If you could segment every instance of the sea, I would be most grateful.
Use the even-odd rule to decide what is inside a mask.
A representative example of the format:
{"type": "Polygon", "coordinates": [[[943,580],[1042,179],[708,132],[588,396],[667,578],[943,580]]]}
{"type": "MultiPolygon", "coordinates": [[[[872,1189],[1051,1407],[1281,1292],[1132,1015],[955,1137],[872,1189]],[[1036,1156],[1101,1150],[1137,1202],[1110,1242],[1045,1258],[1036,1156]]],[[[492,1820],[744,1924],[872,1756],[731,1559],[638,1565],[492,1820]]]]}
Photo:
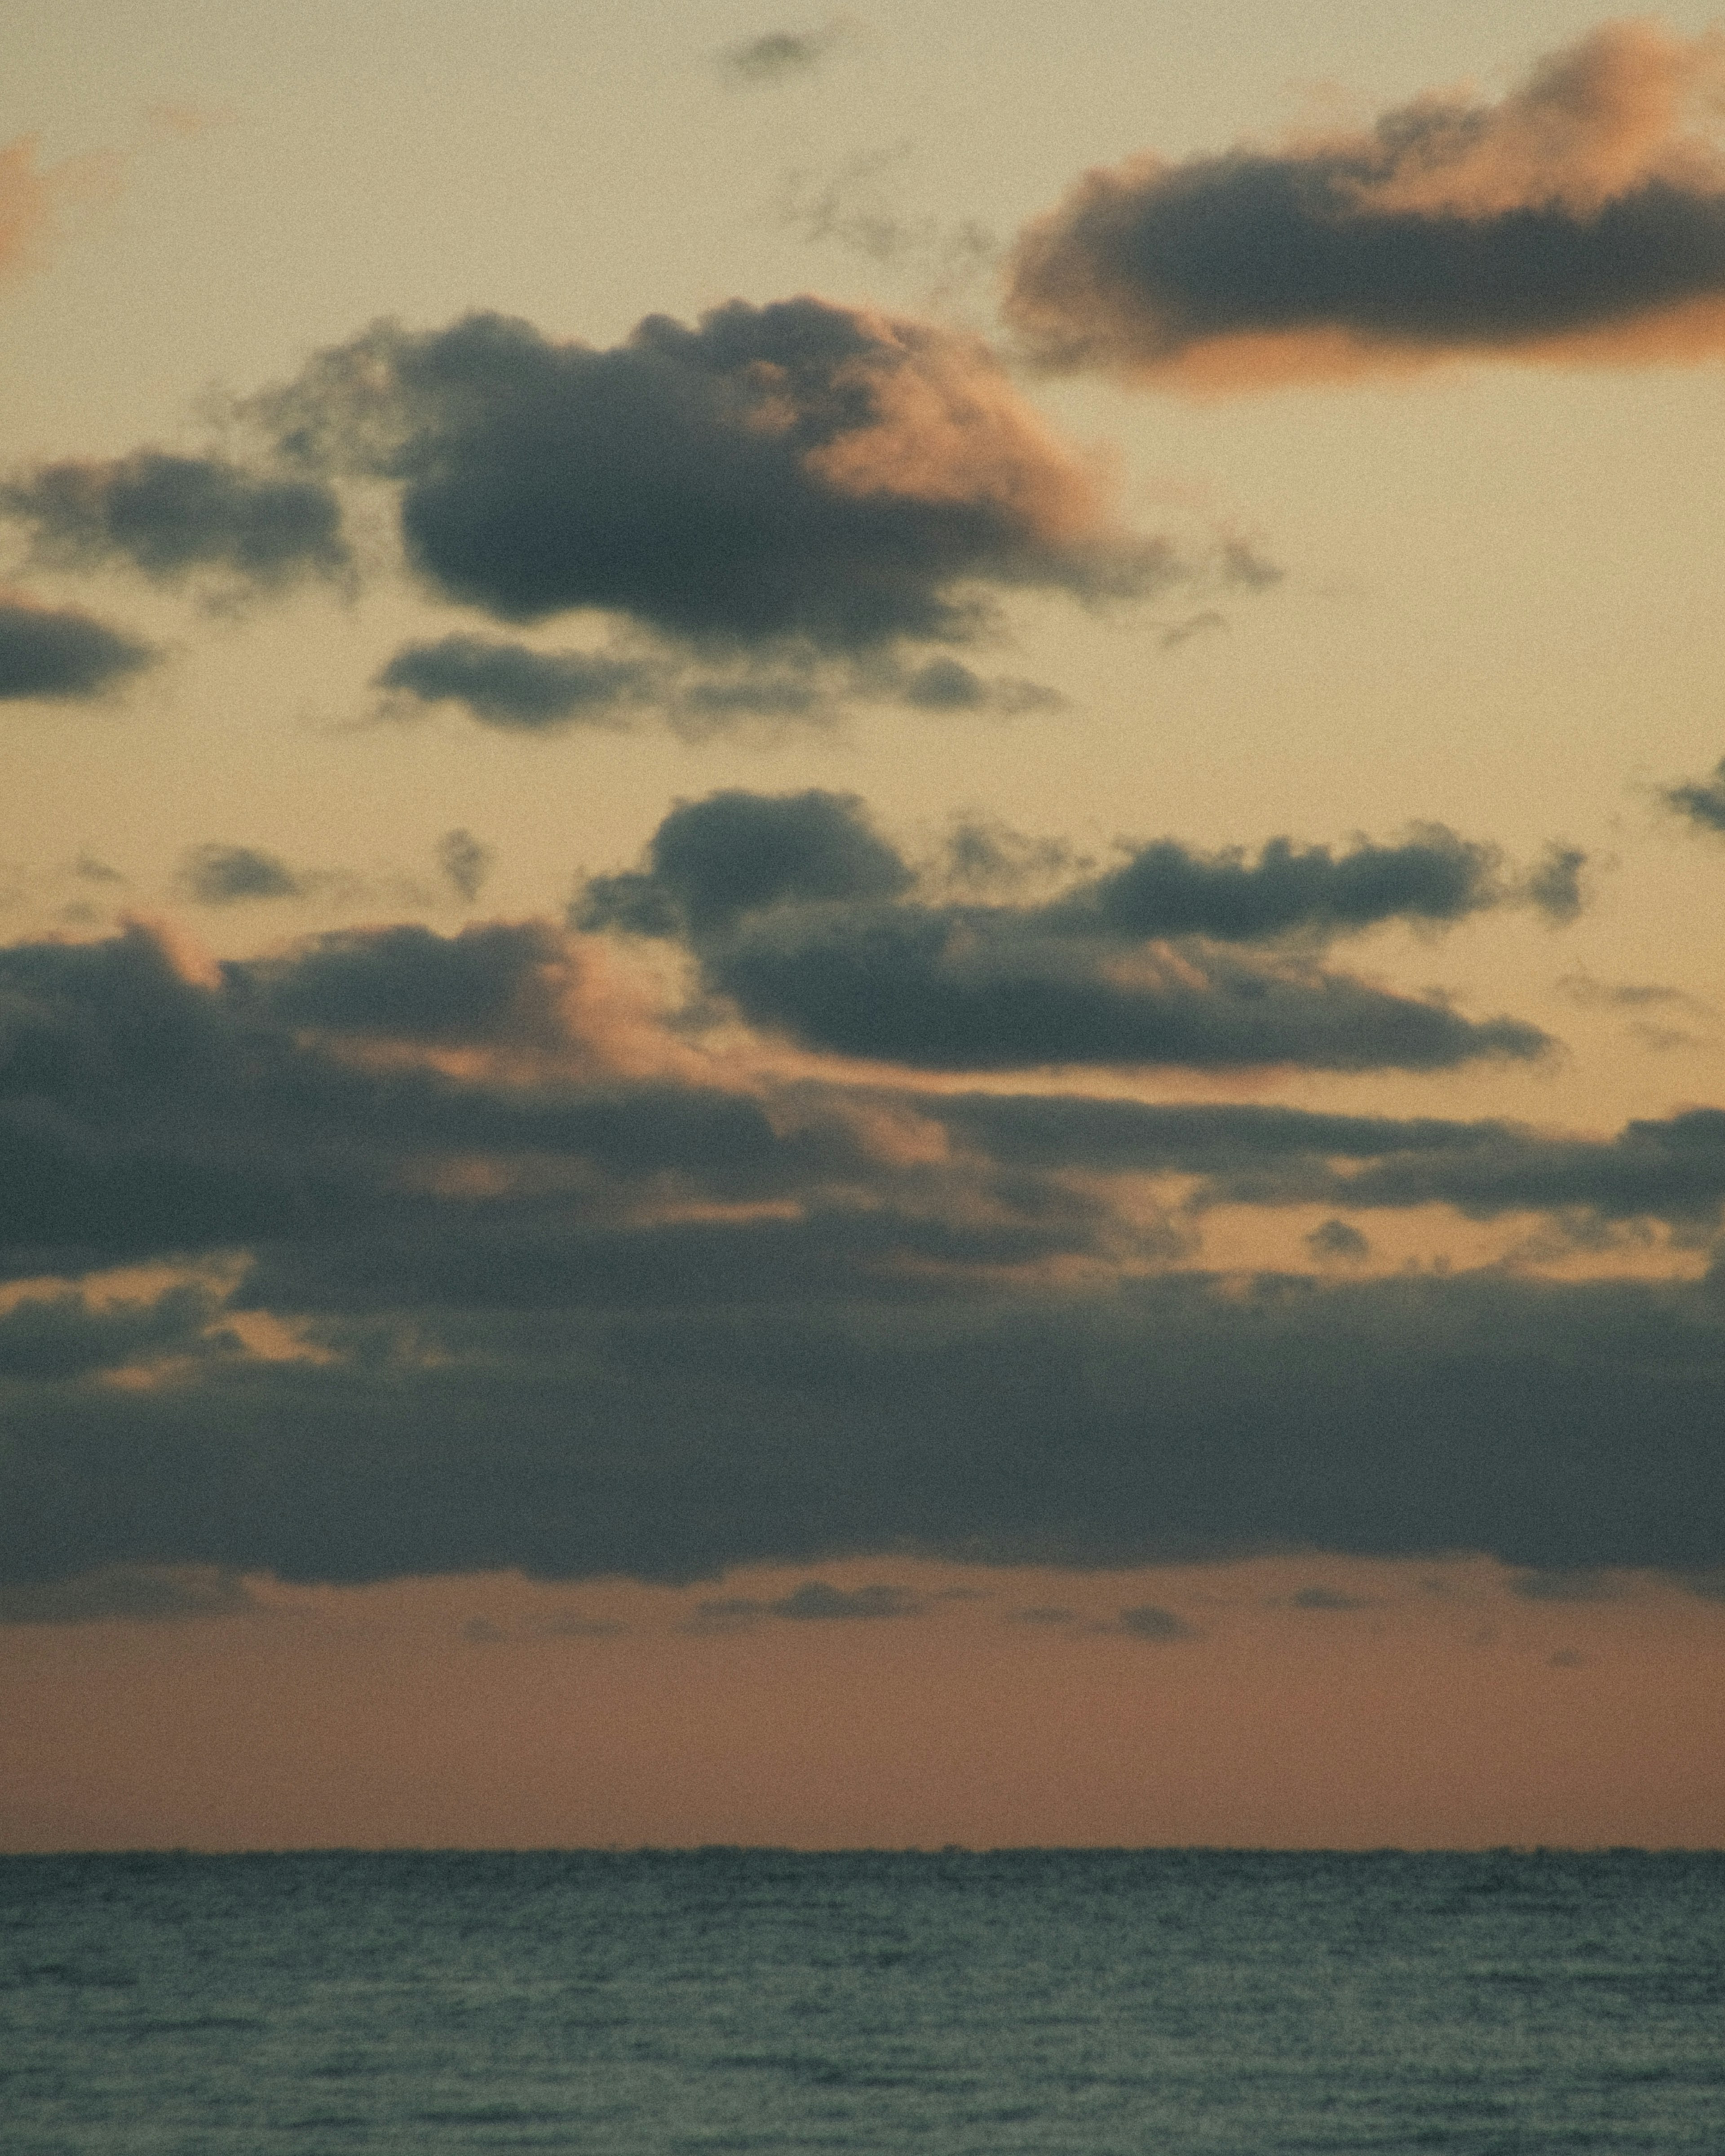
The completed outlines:
{"type": "Polygon", "coordinates": [[[586,2156],[695,2156],[695,2152],[895,2152],[895,2156],[1292,2156],[1292,2152],[1464,2152],[1468,2156],[1692,2151],[1725,2156],[1725,1855],[1507,1851],[1466,1855],[1023,1851],[819,1854],[719,1849],[685,1852],[177,1854],[0,1858],[0,2146],[8,2156],[326,2156],[326,2152],[577,2151],[586,2156]]]}

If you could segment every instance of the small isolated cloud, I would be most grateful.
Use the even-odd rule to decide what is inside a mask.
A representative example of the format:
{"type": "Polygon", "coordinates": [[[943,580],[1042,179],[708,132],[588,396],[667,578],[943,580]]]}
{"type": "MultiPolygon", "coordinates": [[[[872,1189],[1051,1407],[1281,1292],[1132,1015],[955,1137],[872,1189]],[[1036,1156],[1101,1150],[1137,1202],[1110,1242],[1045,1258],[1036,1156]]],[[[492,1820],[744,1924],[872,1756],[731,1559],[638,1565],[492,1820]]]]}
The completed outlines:
{"type": "Polygon", "coordinates": [[[1577,1650],[1566,1649],[1558,1650],[1548,1657],[1548,1666],[1558,1669],[1577,1669],[1586,1666],[1586,1657],[1577,1650]]]}
{"type": "Polygon", "coordinates": [[[543,1620],[536,1628],[536,1635],[547,1638],[580,1639],[611,1639],[623,1635],[629,1629],[621,1620],[591,1617],[575,1613],[562,1613],[543,1620]]]}
{"type": "Polygon", "coordinates": [[[24,526],[31,534],[33,559],[41,567],[89,571],[122,562],[158,583],[177,583],[196,571],[217,570],[259,588],[275,586],[302,574],[340,577],[351,567],[337,498],[321,480],[258,475],[217,457],[187,456],[147,449],[106,462],[69,460],[44,465],[0,487],[0,516],[24,526]]]}
{"type": "Polygon", "coordinates": [[[193,903],[218,907],[254,901],[303,898],[308,893],[308,880],[275,855],[254,847],[208,843],[191,850],[183,859],[177,880],[182,890],[193,903]]]}
{"type": "Polygon", "coordinates": [[[457,634],[434,642],[411,644],[397,651],[372,683],[387,695],[409,696],[421,703],[458,702],[482,723],[504,730],[531,732],[560,731],[579,725],[615,726],[626,723],[642,706],[664,692],[665,670],[645,662],[583,652],[542,653],[519,644],[457,634]]]}
{"type": "Polygon", "coordinates": [[[74,865],[73,874],[80,880],[101,884],[121,884],[128,880],[121,873],[86,850],[79,855],[74,865]]]}
{"type": "Polygon", "coordinates": [[[475,1645],[488,1645],[501,1643],[508,1638],[506,1631],[484,1616],[475,1616],[465,1621],[460,1628],[460,1636],[466,1642],[475,1645]]]}
{"type": "Polygon", "coordinates": [[[1673,1005],[1707,1011],[1712,1007],[1686,992],[1666,984],[1600,982],[1580,969],[1560,977],[1556,985],[1561,992],[1582,1007],[1638,1010],[1673,1005]]]}
{"type": "Polygon", "coordinates": [[[1725,157],[1716,141],[1725,54],[1718,33],[1686,40],[1646,21],[1606,23],[1538,63],[1522,83],[1495,104],[1462,91],[1433,92],[1382,116],[1368,130],[1304,133],[1276,149],[1249,145],[1174,163],[1150,154],[1086,174],[1061,204],[1021,234],[1012,262],[1007,314],[1034,356],[1054,368],[1094,367],[1211,393],[1410,367],[1454,356],[1635,361],[1694,358],[1725,351],[1725,157]]]}
{"type": "Polygon", "coordinates": [[[752,87],[768,85],[813,74],[842,38],[845,26],[839,20],[815,29],[797,31],[783,29],[771,31],[730,44],[716,55],[721,73],[732,82],[752,87]]]}
{"type": "Polygon", "coordinates": [[[1356,1611],[1370,1606],[1365,1600],[1343,1594],[1319,1584],[1298,1589],[1290,1599],[1290,1606],[1303,1611],[1336,1613],[1356,1611]]]}
{"type": "Polygon", "coordinates": [[[1122,1633],[1136,1639],[1163,1644],[1189,1642],[1201,1635],[1174,1612],[1161,1605],[1144,1604],[1121,1609],[1117,1629],[1122,1633]]]}
{"type": "Polygon", "coordinates": [[[698,1604],[693,1628],[699,1630],[740,1629],[769,1618],[797,1621],[862,1621],[899,1618],[919,1614],[926,1605],[920,1599],[896,1586],[880,1583],[846,1590],[820,1580],[809,1580],[783,1597],[773,1599],[736,1597],[707,1599],[698,1604]]]}
{"type": "Polygon", "coordinates": [[[1362,1232],[1341,1219],[1332,1218],[1322,1223],[1305,1237],[1307,1248],[1320,1264],[1359,1264],[1370,1257],[1370,1241],[1362,1232]]]}
{"type": "Polygon", "coordinates": [[[0,701],[85,701],[94,699],[156,661],[159,655],[153,648],[77,609],[45,608],[14,597],[0,598],[0,701]]]}
{"type": "Polygon", "coordinates": [[[1725,834],[1725,758],[1722,758],[1712,773],[1704,780],[1681,782],[1660,790],[1660,797],[1665,804],[1702,829],[1725,834]]]}
{"type": "Polygon", "coordinates": [[[495,862],[495,851],[480,842],[465,828],[456,828],[444,834],[438,841],[435,850],[439,866],[459,896],[470,905],[476,899],[495,862]]]}
{"type": "Polygon", "coordinates": [[[243,1579],[233,1572],[213,1566],[149,1566],[116,1565],[64,1579],[39,1584],[0,1584],[0,1625],[80,1625],[113,1621],[161,1622],[234,1615],[256,1607],[243,1579]]]}
{"type": "Polygon", "coordinates": [[[1054,1605],[1034,1605],[1017,1609],[1009,1613],[1009,1622],[1037,1626],[1056,1626],[1070,1624],[1076,1620],[1076,1613],[1070,1608],[1054,1605]]]}

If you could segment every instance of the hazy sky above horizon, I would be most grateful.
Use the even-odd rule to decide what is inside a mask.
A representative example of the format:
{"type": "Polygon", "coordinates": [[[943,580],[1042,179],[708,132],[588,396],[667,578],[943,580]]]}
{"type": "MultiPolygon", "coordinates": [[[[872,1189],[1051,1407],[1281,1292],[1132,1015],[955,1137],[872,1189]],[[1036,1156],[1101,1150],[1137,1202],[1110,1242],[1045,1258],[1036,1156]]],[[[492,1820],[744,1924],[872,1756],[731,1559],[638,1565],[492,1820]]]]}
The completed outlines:
{"type": "Polygon", "coordinates": [[[402,1842],[1678,1842],[1725,1839],[1725,30],[1697,9],[1618,23],[1574,7],[892,5],[809,18],[737,5],[23,3],[0,100],[0,1848],[402,1842]]]}

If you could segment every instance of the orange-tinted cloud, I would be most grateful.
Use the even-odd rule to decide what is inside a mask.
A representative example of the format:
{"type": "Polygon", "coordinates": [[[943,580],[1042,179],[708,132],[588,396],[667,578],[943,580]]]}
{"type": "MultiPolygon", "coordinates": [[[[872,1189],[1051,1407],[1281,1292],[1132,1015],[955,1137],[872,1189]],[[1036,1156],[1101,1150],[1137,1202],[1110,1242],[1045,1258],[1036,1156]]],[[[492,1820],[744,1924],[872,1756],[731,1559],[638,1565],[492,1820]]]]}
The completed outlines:
{"type": "Polygon", "coordinates": [[[1064,203],[1021,234],[1012,264],[1006,313],[1036,357],[1052,368],[1097,367],[1208,394],[1414,367],[1457,357],[1625,363],[1698,359],[1725,352],[1725,159],[1710,127],[1725,85],[1725,44],[1717,33],[1685,41],[1648,23],[1609,23],[1538,64],[1524,82],[1495,105],[1457,92],[1431,93],[1384,114],[1367,131],[1297,135],[1273,150],[1248,146],[1173,165],[1150,154],[1086,176],[1064,203]]]}
{"type": "Polygon", "coordinates": [[[38,136],[27,134],[0,146],[0,281],[8,281],[41,267],[57,234],[62,213],[69,204],[107,194],[116,182],[121,162],[116,153],[98,152],[65,161],[44,170],[37,167],[38,136]]]}

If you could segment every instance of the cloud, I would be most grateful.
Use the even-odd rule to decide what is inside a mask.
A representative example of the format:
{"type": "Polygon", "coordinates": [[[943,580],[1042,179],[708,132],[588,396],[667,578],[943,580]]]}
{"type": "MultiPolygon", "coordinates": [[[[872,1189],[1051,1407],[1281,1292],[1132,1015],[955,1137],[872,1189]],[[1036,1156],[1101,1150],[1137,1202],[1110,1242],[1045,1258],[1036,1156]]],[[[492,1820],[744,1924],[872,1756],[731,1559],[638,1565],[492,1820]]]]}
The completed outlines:
{"type": "Polygon", "coordinates": [[[0,597],[0,701],[93,699],[157,660],[155,649],[75,608],[51,609],[14,597],[0,597]]]}
{"type": "Polygon", "coordinates": [[[1574,1603],[1595,1603],[1615,1599],[1621,1588],[1609,1575],[1595,1566],[1544,1567],[1524,1573],[1511,1582],[1510,1591],[1522,1599],[1542,1602],[1574,1603]]]}
{"type": "Polygon", "coordinates": [[[744,1562],[815,1564],[896,1549],[986,1563],[1032,1561],[1101,1567],[1291,1547],[1386,1556],[1467,1548],[1540,1571],[1647,1566],[1705,1573],[1724,1558],[1725,1476],[1717,1440],[1725,1341],[1717,1296],[1683,1283],[1530,1284],[1492,1275],[1337,1286],[1166,1276],[1083,1295],[1004,1294],[751,1308],[629,1302],[626,1285],[592,1311],[495,1318],[417,1305],[409,1336],[391,1353],[327,1334],[327,1359],[253,1363],[213,1358],[173,1388],[11,1388],[0,1473],[0,1578],[44,1579],[106,1563],[205,1563],[296,1578],[352,1578],[517,1565],[536,1577],[709,1578],[744,1562]]]}
{"type": "Polygon", "coordinates": [[[449,830],[439,839],[435,850],[439,865],[459,898],[470,905],[476,900],[495,861],[495,853],[463,827],[449,830]]]}
{"type": "Polygon", "coordinates": [[[647,866],[641,871],[592,880],[587,887],[582,915],[585,926],[623,927],[640,934],[704,933],[732,927],[745,915],[785,902],[893,898],[909,890],[913,876],[896,851],[870,829],[859,797],[811,789],[799,795],[772,798],[733,788],[675,807],[661,822],[648,847],[647,866]]]}
{"type": "Polygon", "coordinates": [[[739,1630],[770,1617],[801,1621],[865,1621],[919,1614],[927,1604],[902,1589],[883,1583],[845,1590],[820,1580],[809,1580],[783,1597],[773,1599],[738,1597],[710,1599],[699,1603],[691,1630],[704,1631],[739,1630]]]}
{"type": "Polygon", "coordinates": [[[243,1580],[221,1568],[205,1566],[163,1567],[117,1566],[66,1578],[36,1584],[0,1584],[0,1625],[72,1625],[114,1621],[160,1622],[239,1614],[256,1606],[243,1580]]]}
{"type": "MultiPolygon", "coordinates": [[[[0,947],[0,1264],[28,1285],[0,1315],[0,1580],[35,1585],[103,1568],[196,1564],[329,1579],[516,1566],[537,1577],[713,1578],[754,1560],[809,1568],[891,1553],[1098,1566],[1268,1548],[1391,1554],[1477,1548],[1542,1576],[1651,1564],[1703,1578],[1724,1564],[1725,1302],[1716,1279],[1561,1282],[1494,1268],[1448,1276],[1209,1276],[1144,1195],[1147,1173],[1196,1178],[1191,1204],[1656,1209],[1706,1226],[1725,1190],[1725,1112],[1693,1111],[1601,1141],[1447,1121],[764,1081],[753,1091],[619,1074],[590,1034],[583,947],[545,923],[480,923],[446,938],[406,925],[305,939],[266,958],[193,966],[151,932],[0,947]],[[176,1260],[229,1282],[120,1299],[39,1284],[141,1260],[176,1260]],[[260,1316],[278,1348],[246,1348],[260,1316]]],[[[785,813],[777,885],[827,874],[856,835],[829,795],[785,813]]],[[[892,1614],[885,1599],[839,1606],[818,1578],[736,1620],[892,1614]]],[[[721,917],[734,905],[697,844],[686,888],[721,917]]],[[[894,868],[864,847],[847,873],[865,882],[894,868]]]]}
{"type": "Polygon", "coordinates": [[[112,152],[99,152],[65,161],[44,171],[36,169],[39,137],[27,134],[0,146],[0,280],[18,277],[42,265],[57,232],[61,212],[69,203],[110,192],[118,177],[121,160],[112,152]]]}
{"type": "Polygon", "coordinates": [[[814,73],[843,35],[844,23],[835,21],[819,29],[801,31],[781,30],[765,33],[724,48],[716,57],[720,69],[733,82],[752,87],[774,83],[814,73]]]}
{"type": "Polygon", "coordinates": [[[33,559],[44,567],[90,571],[121,561],[158,583],[176,583],[198,570],[225,571],[244,583],[267,588],[305,573],[340,578],[352,567],[337,499],[326,485],[301,477],[261,476],[218,458],[187,456],[147,449],[110,462],[68,460],[46,465],[0,487],[0,516],[26,526],[32,534],[33,559]]]}
{"type": "MultiPolygon", "coordinates": [[[[1470,1219],[1489,1219],[1515,1213],[1589,1213],[1607,1220],[1662,1219],[1678,1227],[1705,1228],[1725,1199],[1725,1111],[1702,1107],[1629,1122],[1611,1138],[1579,1137],[1504,1122],[1336,1116],[1259,1105],[1158,1106],[1101,1099],[981,1094],[950,1096],[925,1110],[1003,1165],[1183,1174],[1201,1178],[1191,1204],[1330,1205],[1394,1211],[1445,1204],[1470,1219]]],[[[1343,1255],[1339,1240],[1320,1227],[1325,1255],[1343,1255]]]]}
{"type": "Polygon", "coordinates": [[[1369,1606],[1367,1602],[1318,1584],[1300,1589],[1290,1598],[1291,1606],[1304,1611],[1330,1613],[1353,1612],[1369,1606]]]}
{"type": "Polygon", "coordinates": [[[1461,92],[1433,92],[1382,116],[1368,130],[1298,135],[1278,150],[1249,146],[1174,164],[1150,155],[1088,174],[1059,207],[1024,229],[1011,262],[1007,314],[1031,352],[1054,368],[1096,367],[1205,392],[1412,367],[1445,357],[1587,358],[1625,362],[1697,357],[1725,350],[1725,158],[1713,138],[1725,55],[1717,33],[1686,41],[1649,22],[1605,23],[1544,60],[1496,105],[1461,92]]]}
{"type": "Polygon", "coordinates": [[[579,652],[542,653],[521,645],[456,634],[434,642],[410,644],[396,652],[372,685],[387,693],[404,694],[423,703],[460,702],[480,722],[501,729],[533,732],[561,730],[573,725],[618,725],[665,689],[665,670],[645,662],[579,652]]]}
{"type": "Polygon", "coordinates": [[[927,1069],[982,1070],[1091,1062],[1234,1067],[1290,1061],[1323,1069],[1443,1068],[1479,1055],[1536,1056],[1549,1045],[1537,1029],[1503,1018],[1476,1024],[1437,1001],[1408,998],[1319,968],[1300,952],[1261,954],[1229,946],[1262,937],[1323,937],[1392,917],[1448,920],[1502,898],[1491,854],[1439,831],[1394,850],[1363,846],[1343,859],[1274,841],[1254,866],[1235,855],[1204,858],[1168,840],[1038,906],[922,901],[903,860],[873,831],[855,798],[813,793],[786,799],[732,792],[679,808],[660,826],[642,870],[593,880],[573,911],[578,925],[686,940],[709,993],[728,998],[750,1022],[823,1050],[927,1069]]]}
{"type": "Polygon", "coordinates": [[[1370,1257],[1370,1241],[1358,1229],[1339,1219],[1331,1218],[1322,1224],[1305,1237],[1306,1245],[1318,1264],[1359,1264],[1370,1257]]]}
{"type": "Polygon", "coordinates": [[[1040,937],[1020,923],[969,910],[886,906],[788,914],[701,950],[701,975],[710,990],[729,998],[749,1021],[821,1050],[928,1070],[978,1070],[1094,1064],[1224,1069],[1289,1063],[1322,1070],[1438,1070],[1481,1057],[1532,1060],[1552,1045],[1538,1029],[1506,1017],[1476,1023],[1436,1001],[1405,997],[1300,960],[1250,956],[1220,947],[1144,948],[1126,968],[1117,947],[1097,952],[1067,937],[1040,937]]]}
{"type": "Polygon", "coordinates": [[[247,416],[308,472],[398,481],[403,538],[413,565],[438,594],[516,623],[594,608],[670,639],[735,652],[770,646],[826,654],[880,652],[901,639],[963,643],[987,628],[999,596],[1014,588],[1063,591],[1085,600],[1138,598],[1184,572],[1167,542],[1132,536],[1116,523],[1095,471],[1050,435],[980,342],[946,330],[804,297],[759,307],[732,300],[690,327],[655,315],[612,350],[550,342],[527,322],[480,315],[419,335],[388,321],[315,359],[295,384],[252,401],[247,416]]]}
{"type": "Polygon", "coordinates": [[[548,734],[584,726],[632,727],[656,715],[687,738],[701,738],[757,721],[828,723],[850,699],[895,702],[922,712],[989,712],[1005,716],[1062,708],[1065,700],[1052,690],[1019,677],[987,678],[947,654],[909,668],[872,654],[865,663],[835,665],[813,651],[784,651],[728,666],[691,665],[672,652],[541,651],[526,645],[460,634],[402,647],[372,684],[383,693],[385,716],[403,715],[413,704],[458,703],[477,721],[505,731],[548,734]]]}
{"type": "Polygon", "coordinates": [[[1666,804],[1703,829],[1725,833],[1725,758],[1705,780],[1678,783],[1661,790],[1661,797],[1666,804]]]}
{"type": "Polygon", "coordinates": [[[97,1305],[76,1291],[25,1296],[0,1314],[0,1378],[49,1382],[84,1377],[95,1372],[148,1363],[166,1356],[199,1350],[216,1310],[216,1299],[201,1286],[187,1286],[166,1291],[151,1301],[129,1300],[97,1305]]]}
{"type": "Polygon", "coordinates": [[[307,892],[306,880],[275,855],[251,847],[208,843],[191,850],[183,859],[179,875],[180,886],[196,904],[220,906],[248,901],[303,897],[307,892]]]}
{"type": "Polygon", "coordinates": [[[1117,1630],[1131,1637],[1162,1644],[1171,1644],[1189,1641],[1199,1636],[1194,1629],[1173,1612],[1160,1605],[1145,1604],[1121,1609],[1117,1630]]]}
{"type": "Polygon", "coordinates": [[[425,1043],[549,1045],[568,1040],[561,1006],[574,980],[570,955],[561,938],[542,924],[471,923],[449,938],[415,924],[328,933],[305,943],[288,957],[230,963],[226,971],[242,1003],[285,1027],[425,1043]]]}

